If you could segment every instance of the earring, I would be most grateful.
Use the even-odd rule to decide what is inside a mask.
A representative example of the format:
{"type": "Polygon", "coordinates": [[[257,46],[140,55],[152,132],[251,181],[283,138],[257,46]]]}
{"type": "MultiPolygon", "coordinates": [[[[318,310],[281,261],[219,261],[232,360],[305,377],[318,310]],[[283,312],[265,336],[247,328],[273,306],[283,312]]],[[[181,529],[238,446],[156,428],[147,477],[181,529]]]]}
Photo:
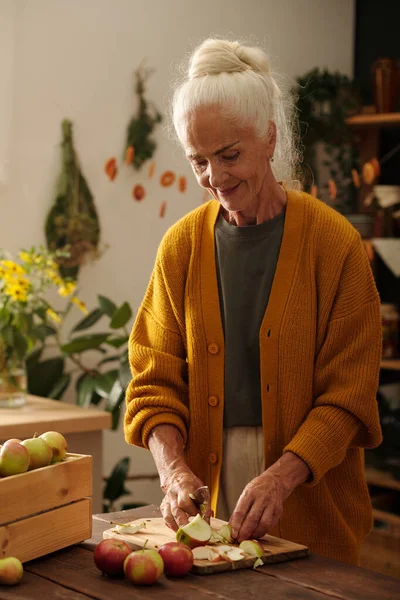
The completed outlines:
{"type": "Polygon", "coordinates": [[[274,157],[273,156],[270,158],[270,162],[273,162],[274,161],[274,157]]]}

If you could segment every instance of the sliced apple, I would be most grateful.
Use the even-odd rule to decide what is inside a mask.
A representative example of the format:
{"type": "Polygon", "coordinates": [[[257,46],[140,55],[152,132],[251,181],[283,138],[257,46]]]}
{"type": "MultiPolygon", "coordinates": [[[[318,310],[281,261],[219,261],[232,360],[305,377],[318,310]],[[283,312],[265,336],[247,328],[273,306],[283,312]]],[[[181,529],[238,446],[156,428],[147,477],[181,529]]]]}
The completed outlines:
{"type": "Polygon", "coordinates": [[[176,540],[185,544],[192,549],[201,546],[205,546],[210,540],[212,533],[210,525],[198,514],[193,520],[183,527],[179,529],[176,534],[176,540]]]}
{"type": "Polygon", "coordinates": [[[229,562],[233,562],[241,560],[245,558],[245,554],[244,553],[240,548],[235,547],[230,550],[222,554],[222,558],[229,562]]]}
{"type": "Polygon", "coordinates": [[[232,538],[230,525],[226,524],[225,524],[218,530],[213,529],[212,531],[212,535],[211,539],[212,543],[218,543],[231,544],[233,540],[232,538]]]}
{"type": "Polygon", "coordinates": [[[243,550],[245,554],[252,556],[258,557],[262,557],[265,553],[265,552],[261,544],[256,540],[245,540],[241,542],[239,547],[243,550]]]}
{"type": "Polygon", "coordinates": [[[120,524],[116,526],[116,529],[119,534],[135,534],[146,527],[146,524],[147,523],[143,522],[135,525],[125,524],[120,524]]]}
{"type": "Polygon", "coordinates": [[[253,566],[253,569],[255,569],[259,567],[259,566],[263,566],[264,562],[263,562],[262,558],[257,558],[253,566]]]}
{"type": "Polygon", "coordinates": [[[195,560],[206,560],[212,562],[218,562],[222,560],[220,556],[213,547],[206,546],[200,546],[193,549],[193,555],[195,560]]]}

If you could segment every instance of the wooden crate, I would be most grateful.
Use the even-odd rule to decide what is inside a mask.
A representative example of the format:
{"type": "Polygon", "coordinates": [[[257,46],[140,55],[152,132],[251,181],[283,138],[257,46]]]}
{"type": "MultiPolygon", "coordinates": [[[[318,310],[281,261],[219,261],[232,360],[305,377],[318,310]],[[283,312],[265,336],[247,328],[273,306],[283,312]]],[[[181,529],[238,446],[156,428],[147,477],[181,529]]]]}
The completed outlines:
{"type": "Polygon", "coordinates": [[[0,479],[0,552],[5,552],[5,556],[15,556],[24,562],[82,541],[91,537],[92,519],[91,499],[92,491],[92,456],[68,454],[65,461],[21,474],[0,479]]]}

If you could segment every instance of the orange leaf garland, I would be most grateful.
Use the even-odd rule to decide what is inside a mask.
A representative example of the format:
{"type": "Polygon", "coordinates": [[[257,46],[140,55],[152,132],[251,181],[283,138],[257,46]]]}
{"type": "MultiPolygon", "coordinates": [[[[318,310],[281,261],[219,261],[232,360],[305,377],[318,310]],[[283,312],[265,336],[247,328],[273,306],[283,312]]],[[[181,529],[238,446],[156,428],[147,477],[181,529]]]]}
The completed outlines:
{"type": "Polygon", "coordinates": [[[375,177],[375,170],[373,164],[370,162],[365,162],[362,169],[362,173],[363,181],[368,185],[372,185],[374,181],[375,177]]]}
{"type": "Polygon", "coordinates": [[[167,202],[163,201],[160,206],[159,213],[159,215],[161,218],[164,217],[166,209],[166,203],[167,202]]]}
{"type": "Polygon", "coordinates": [[[145,190],[143,186],[139,184],[138,184],[136,185],[135,185],[132,191],[132,194],[135,200],[138,201],[142,201],[145,196],[145,190]]]}
{"type": "Polygon", "coordinates": [[[148,177],[151,179],[153,177],[155,170],[155,163],[153,162],[151,162],[149,166],[148,173],[148,177]]]}
{"type": "Polygon", "coordinates": [[[117,175],[118,171],[116,163],[116,159],[113,157],[106,161],[104,168],[104,170],[110,180],[113,181],[117,175]]]}
{"type": "Polygon", "coordinates": [[[174,182],[176,178],[176,175],[171,171],[166,171],[161,175],[160,179],[160,183],[163,187],[167,187],[171,186],[174,182]]]}
{"type": "Polygon", "coordinates": [[[358,171],[356,169],[352,169],[351,172],[353,183],[356,188],[360,188],[361,185],[360,178],[358,171]]]}
{"type": "Polygon", "coordinates": [[[125,157],[125,164],[127,165],[131,165],[135,154],[134,147],[132,146],[128,146],[126,150],[125,157]]]}
{"type": "Polygon", "coordinates": [[[186,177],[182,176],[180,176],[178,180],[178,187],[180,192],[183,193],[186,191],[187,187],[187,182],[186,177]]]}
{"type": "Polygon", "coordinates": [[[328,182],[328,187],[330,200],[333,201],[336,199],[337,195],[337,187],[335,181],[332,179],[331,178],[328,182]]]}
{"type": "Polygon", "coordinates": [[[374,169],[375,177],[378,177],[380,174],[380,164],[375,156],[374,158],[372,158],[370,162],[372,165],[374,169]]]}

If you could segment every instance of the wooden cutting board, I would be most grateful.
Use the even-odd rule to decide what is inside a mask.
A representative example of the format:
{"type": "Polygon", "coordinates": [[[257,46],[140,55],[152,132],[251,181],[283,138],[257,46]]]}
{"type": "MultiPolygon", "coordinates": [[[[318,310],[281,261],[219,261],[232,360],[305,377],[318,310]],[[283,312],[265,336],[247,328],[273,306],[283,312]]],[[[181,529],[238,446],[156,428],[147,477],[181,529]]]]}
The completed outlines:
{"type": "MultiPolygon", "coordinates": [[[[157,549],[167,542],[175,541],[175,533],[166,526],[162,518],[150,518],[146,519],[138,519],[129,523],[134,524],[146,521],[146,529],[135,534],[119,534],[116,529],[109,529],[103,532],[103,538],[110,538],[115,537],[124,541],[133,549],[141,549],[147,541],[146,548],[153,549],[157,549]]],[[[265,564],[286,561],[306,556],[309,554],[308,547],[268,535],[259,540],[264,548],[265,554],[262,558],[265,564]]],[[[213,563],[208,561],[195,561],[192,570],[193,573],[202,574],[211,574],[221,572],[253,567],[256,558],[252,557],[230,563],[230,562],[223,560],[217,563],[213,563]]],[[[212,517],[211,522],[211,527],[217,530],[227,522],[212,517]]]]}

